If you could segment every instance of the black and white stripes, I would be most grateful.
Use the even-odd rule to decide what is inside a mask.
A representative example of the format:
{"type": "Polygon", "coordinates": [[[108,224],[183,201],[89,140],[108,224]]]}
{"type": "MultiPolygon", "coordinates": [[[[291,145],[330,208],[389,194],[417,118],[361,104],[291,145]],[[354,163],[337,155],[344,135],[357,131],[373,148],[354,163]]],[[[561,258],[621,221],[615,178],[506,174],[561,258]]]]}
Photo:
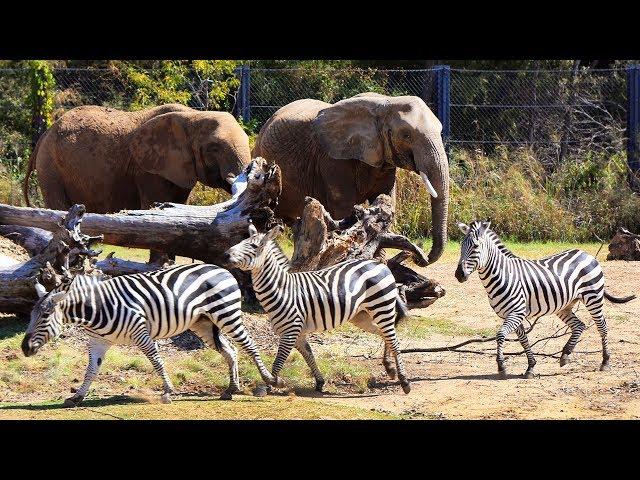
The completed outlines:
{"type": "Polygon", "coordinates": [[[229,365],[230,383],[222,398],[228,398],[239,389],[237,355],[234,347],[220,333],[227,335],[236,342],[252,357],[264,380],[270,384],[276,383],[265,367],[252,340],[242,322],[240,306],[240,292],[237,282],[229,272],[214,265],[197,264],[176,266],[154,272],[126,275],[102,281],[78,279],[66,290],[43,295],[34,308],[22,346],[25,355],[33,355],[43,345],[60,334],[63,323],[75,323],[84,328],[91,338],[89,350],[89,363],[83,384],[78,391],[67,403],[76,404],[83,399],[96,375],[108,348],[115,344],[136,345],[145,353],[163,380],[164,390],[163,400],[168,401],[173,387],[160,358],[155,340],[171,337],[191,328],[206,344],[220,351],[229,365]]]}
{"type": "Polygon", "coordinates": [[[349,320],[364,330],[381,335],[385,342],[384,365],[392,379],[396,373],[390,355],[395,361],[399,380],[406,394],[411,390],[399,353],[399,347],[395,329],[397,318],[405,315],[406,309],[399,296],[394,277],[385,265],[371,260],[359,260],[347,261],[326,269],[315,271],[290,273],[286,264],[282,262],[283,254],[273,240],[281,233],[281,227],[277,226],[265,234],[258,233],[254,226],[249,226],[250,237],[227,251],[228,265],[251,272],[256,297],[267,313],[274,331],[280,338],[278,352],[272,368],[273,375],[277,377],[294,345],[302,355],[313,373],[318,391],[322,390],[324,380],[306,338],[308,334],[332,329],[349,320]]]}
{"type": "Polygon", "coordinates": [[[565,365],[585,327],[572,310],[577,302],[582,301],[594,320],[602,339],[603,360],[600,370],[608,370],[610,357],[607,338],[607,325],[602,310],[604,297],[613,302],[622,303],[632,300],[635,296],[620,298],[609,295],[604,288],[604,277],[601,267],[594,257],[581,250],[573,249],[538,260],[528,260],[520,258],[510,252],[490,228],[490,223],[474,221],[468,226],[461,223],[457,224],[465,236],[462,242],[460,259],[454,276],[461,282],[466,281],[470,274],[477,269],[488,296],[492,308],[504,322],[497,335],[497,360],[500,377],[506,377],[503,349],[506,336],[514,330],[527,355],[528,365],[525,377],[532,378],[535,362],[523,324],[524,319],[534,320],[548,314],[556,314],[571,328],[571,335],[563,349],[560,365],[565,365]]]}

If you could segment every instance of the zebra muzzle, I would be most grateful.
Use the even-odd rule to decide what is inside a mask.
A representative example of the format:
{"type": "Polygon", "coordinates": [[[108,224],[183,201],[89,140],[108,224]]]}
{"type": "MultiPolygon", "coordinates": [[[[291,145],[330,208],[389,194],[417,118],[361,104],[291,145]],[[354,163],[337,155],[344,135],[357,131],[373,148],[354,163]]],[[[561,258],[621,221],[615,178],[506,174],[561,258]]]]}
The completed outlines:
{"type": "Polygon", "coordinates": [[[461,283],[465,282],[468,278],[468,276],[463,270],[461,265],[458,265],[458,266],[455,272],[455,278],[461,283]]]}

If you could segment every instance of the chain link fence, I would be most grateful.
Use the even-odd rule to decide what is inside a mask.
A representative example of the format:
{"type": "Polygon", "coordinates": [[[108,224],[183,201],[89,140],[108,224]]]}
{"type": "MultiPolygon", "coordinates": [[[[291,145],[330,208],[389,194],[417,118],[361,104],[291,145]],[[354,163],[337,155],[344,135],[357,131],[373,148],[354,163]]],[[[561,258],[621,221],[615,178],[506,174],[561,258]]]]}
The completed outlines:
{"type": "MultiPolygon", "coordinates": [[[[443,122],[443,134],[449,148],[480,150],[489,154],[499,146],[532,148],[541,162],[547,165],[559,164],[566,155],[582,155],[591,152],[624,152],[628,135],[627,118],[629,111],[635,112],[628,97],[628,72],[623,69],[599,70],[464,70],[445,67],[417,70],[341,69],[329,66],[312,69],[250,69],[246,66],[236,71],[240,81],[231,110],[249,128],[256,132],[277,109],[298,99],[311,98],[333,102],[364,92],[374,92],[390,95],[415,95],[421,97],[443,122]]],[[[30,86],[28,72],[22,69],[0,69],[0,174],[18,178],[33,140],[29,107],[27,101],[30,86]]],[[[53,70],[55,82],[53,120],[74,107],[82,105],[101,105],[127,110],[135,109],[136,88],[116,71],[107,69],[65,68],[53,70]]],[[[195,108],[210,109],[206,94],[213,79],[197,78],[187,86],[186,103],[195,108]]]]}

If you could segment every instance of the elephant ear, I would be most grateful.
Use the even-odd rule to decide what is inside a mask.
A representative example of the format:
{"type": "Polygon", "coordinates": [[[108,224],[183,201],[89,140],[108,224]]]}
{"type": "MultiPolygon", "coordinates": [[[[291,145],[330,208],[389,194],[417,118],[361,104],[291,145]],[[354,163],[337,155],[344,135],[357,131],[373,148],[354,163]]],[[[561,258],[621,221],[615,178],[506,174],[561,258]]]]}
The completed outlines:
{"type": "Polygon", "coordinates": [[[132,157],[140,169],[149,173],[156,174],[185,189],[192,189],[197,180],[194,162],[194,155],[191,143],[188,138],[183,125],[183,114],[178,112],[170,112],[153,118],[142,124],[132,135],[129,146],[132,157]]]}
{"type": "Polygon", "coordinates": [[[384,162],[384,146],[377,127],[377,119],[384,107],[384,99],[376,96],[361,96],[340,101],[329,107],[321,110],[312,122],[313,129],[323,149],[332,157],[338,159],[357,159],[375,167],[381,167],[384,162]]]}

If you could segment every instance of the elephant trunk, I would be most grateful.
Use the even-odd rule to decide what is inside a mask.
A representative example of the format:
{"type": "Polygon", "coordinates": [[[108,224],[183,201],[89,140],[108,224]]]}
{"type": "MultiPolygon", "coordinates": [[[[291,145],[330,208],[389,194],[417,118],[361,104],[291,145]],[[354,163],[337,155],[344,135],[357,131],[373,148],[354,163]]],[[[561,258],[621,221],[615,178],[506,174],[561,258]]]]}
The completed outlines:
{"type": "Polygon", "coordinates": [[[448,160],[440,135],[435,139],[427,139],[426,144],[419,151],[414,153],[414,157],[417,171],[420,175],[431,197],[432,227],[433,244],[428,256],[429,263],[433,263],[440,258],[447,240],[447,226],[449,199],[449,169],[448,160]]]}

